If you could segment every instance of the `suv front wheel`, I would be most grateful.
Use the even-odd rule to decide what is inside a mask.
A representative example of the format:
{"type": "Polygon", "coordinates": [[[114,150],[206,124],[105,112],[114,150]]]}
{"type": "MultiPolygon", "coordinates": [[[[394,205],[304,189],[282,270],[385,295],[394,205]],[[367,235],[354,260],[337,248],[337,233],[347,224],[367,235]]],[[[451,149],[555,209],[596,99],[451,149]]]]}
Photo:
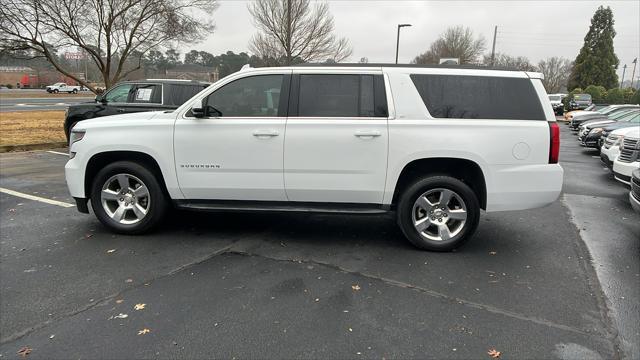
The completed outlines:
{"type": "Polygon", "coordinates": [[[120,161],[109,164],[98,173],[93,183],[91,194],[91,202],[93,210],[101,223],[116,232],[126,234],[139,234],[149,231],[160,223],[168,207],[166,197],[159,182],[150,170],[139,164],[126,161],[120,161]]]}
{"type": "Polygon", "coordinates": [[[480,209],[478,200],[472,189],[463,182],[455,178],[447,176],[429,176],[416,181],[401,194],[398,206],[397,219],[401,229],[410,242],[421,249],[436,251],[450,251],[460,246],[472,236],[478,226],[480,209]]]}

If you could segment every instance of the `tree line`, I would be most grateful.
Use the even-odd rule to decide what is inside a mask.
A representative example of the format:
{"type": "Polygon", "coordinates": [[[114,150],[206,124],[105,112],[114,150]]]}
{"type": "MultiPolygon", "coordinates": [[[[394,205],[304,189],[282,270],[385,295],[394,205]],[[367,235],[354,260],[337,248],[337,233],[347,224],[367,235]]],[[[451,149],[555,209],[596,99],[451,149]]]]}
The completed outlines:
{"type": "MultiPolygon", "coordinates": [[[[191,50],[181,55],[175,45],[198,42],[213,33],[215,26],[211,19],[218,5],[218,0],[4,0],[0,11],[0,54],[10,54],[24,60],[44,59],[51,67],[94,91],[92,86],[86,79],[82,79],[57,52],[75,49],[86,57],[87,66],[107,87],[139,71],[161,73],[167,69],[182,64],[191,64],[218,69],[220,77],[228,75],[247,63],[254,67],[291,65],[308,62],[340,62],[349,58],[354,51],[348,40],[335,34],[333,17],[326,2],[306,0],[256,0],[247,5],[257,31],[248,44],[250,54],[246,52],[215,55],[205,51],[191,50]]],[[[558,57],[552,57],[533,64],[525,57],[499,53],[492,55],[486,53],[486,40],[480,36],[476,37],[471,29],[460,26],[449,27],[422,53],[416,56],[412,62],[418,64],[437,64],[441,58],[450,57],[458,58],[462,64],[484,64],[530,71],[538,71],[544,74],[544,86],[548,92],[557,92],[564,89],[586,88],[590,85],[611,89],[617,85],[616,69],[619,62],[613,50],[614,26],[612,10],[601,6],[594,15],[582,48],[574,61],[558,57]]]]}

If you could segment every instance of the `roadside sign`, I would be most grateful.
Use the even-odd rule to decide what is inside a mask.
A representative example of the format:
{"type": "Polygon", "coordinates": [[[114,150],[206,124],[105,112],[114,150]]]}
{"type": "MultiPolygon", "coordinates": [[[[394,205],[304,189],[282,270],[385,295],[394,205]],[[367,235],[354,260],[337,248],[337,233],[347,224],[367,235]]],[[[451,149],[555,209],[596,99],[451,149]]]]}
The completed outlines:
{"type": "Polygon", "coordinates": [[[66,52],[64,55],[65,59],[70,60],[80,60],[85,58],[84,53],[80,52],[66,52]]]}

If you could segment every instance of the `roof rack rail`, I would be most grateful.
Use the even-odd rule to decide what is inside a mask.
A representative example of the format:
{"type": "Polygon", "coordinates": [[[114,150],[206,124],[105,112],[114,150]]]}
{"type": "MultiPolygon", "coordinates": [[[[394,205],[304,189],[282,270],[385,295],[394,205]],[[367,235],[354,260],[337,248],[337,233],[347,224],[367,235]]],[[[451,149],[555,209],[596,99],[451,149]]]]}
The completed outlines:
{"type": "Polygon", "coordinates": [[[479,64],[475,65],[470,64],[454,65],[434,65],[412,64],[379,63],[301,63],[303,64],[292,65],[294,66],[309,67],[307,66],[328,67],[400,67],[423,68],[436,68],[459,69],[474,69],[491,70],[514,71],[523,71],[516,68],[511,67],[491,66],[479,64]]]}

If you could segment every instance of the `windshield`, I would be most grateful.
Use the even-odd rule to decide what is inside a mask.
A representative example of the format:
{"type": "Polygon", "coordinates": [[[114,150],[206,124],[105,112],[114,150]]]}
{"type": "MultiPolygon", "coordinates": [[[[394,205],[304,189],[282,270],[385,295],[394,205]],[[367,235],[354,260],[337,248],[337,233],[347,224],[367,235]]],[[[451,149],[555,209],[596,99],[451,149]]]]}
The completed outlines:
{"type": "Polygon", "coordinates": [[[615,109],[615,107],[611,106],[607,106],[602,108],[601,108],[595,111],[596,112],[603,114],[607,114],[615,109]]]}
{"type": "Polygon", "coordinates": [[[610,118],[617,118],[622,114],[626,114],[632,111],[637,110],[639,109],[637,108],[621,107],[623,108],[617,107],[619,108],[613,108],[609,110],[606,114],[610,118]]]}
{"type": "Polygon", "coordinates": [[[640,123],[640,112],[638,112],[631,116],[625,121],[627,121],[631,123],[640,123]]]}
{"type": "Polygon", "coordinates": [[[574,100],[583,101],[590,101],[591,99],[591,95],[587,94],[575,94],[574,96],[574,100]]]}
{"type": "Polygon", "coordinates": [[[552,101],[560,101],[561,99],[561,97],[556,95],[552,96],[549,96],[549,100],[552,101]]]}
{"type": "Polygon", "coordinates": [[[634,112],[635,109],[625,109],[616,112],[612,112],[611,115],[608,116],[609,119],[614,120],[619,120],[623,118],[629,114],[634,112]]]}
{"type": "Polygon", "coordinates": [[[640,110],[634,109],[627,112],[622,112],[621,114],[617,114],[609,118],[617,120],[621,122],[631,121],[632,119],[637,118],[640,114],[640,110]]]}

